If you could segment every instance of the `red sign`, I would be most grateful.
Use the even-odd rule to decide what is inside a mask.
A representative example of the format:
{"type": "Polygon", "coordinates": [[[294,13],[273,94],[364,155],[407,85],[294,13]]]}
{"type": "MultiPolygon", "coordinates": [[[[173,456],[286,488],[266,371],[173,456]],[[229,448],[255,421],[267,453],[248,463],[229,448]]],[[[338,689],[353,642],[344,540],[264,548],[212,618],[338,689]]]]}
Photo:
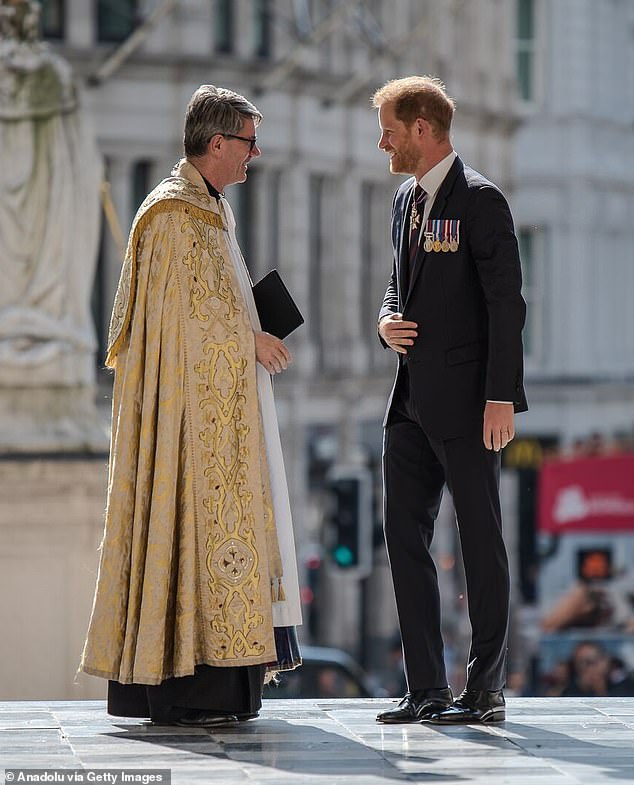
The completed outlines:
{"type": "Polygon", "coordinates": [[[539,529],[546,532],[561,533],[576,531],[597,531],[634,530],[634,454],[619,455],[547,462],[541,468],[539,484],[539,529]]]}

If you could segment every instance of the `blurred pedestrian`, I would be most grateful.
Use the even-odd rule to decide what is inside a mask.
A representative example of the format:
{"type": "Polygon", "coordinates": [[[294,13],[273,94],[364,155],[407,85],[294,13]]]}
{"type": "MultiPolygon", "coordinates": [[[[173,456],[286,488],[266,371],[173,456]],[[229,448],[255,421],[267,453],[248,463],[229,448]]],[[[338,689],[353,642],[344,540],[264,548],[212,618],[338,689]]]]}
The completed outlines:
{"type": "Polygon", "coordinates": [[[570,659],[570,682],[561,692],[562,696],[588,697],[603,696],[634,696],[634,681],[627,671],[623,662],[619,659],[612,656],[601,643],[593,641],[581,641],[574,649],[570,659]]]}

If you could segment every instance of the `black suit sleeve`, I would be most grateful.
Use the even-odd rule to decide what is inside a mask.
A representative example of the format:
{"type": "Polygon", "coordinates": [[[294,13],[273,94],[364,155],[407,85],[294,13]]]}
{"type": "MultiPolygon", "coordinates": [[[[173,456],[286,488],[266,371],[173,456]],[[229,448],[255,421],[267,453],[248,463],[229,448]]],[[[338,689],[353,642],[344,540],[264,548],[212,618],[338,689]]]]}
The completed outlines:
{"type": "Polygon", "coordinates": [[[518,246],[509,207],[503,195],[495,187],[485,186],[474,191],[467,221],[467,235],[470,249],[484,295],[488,314],[488,354],[485,395],[487,400],[511,401],[518,405],[523,404],[523,351],[521,334],[525,319],[526,306],[521,293],[522,279],[518,246]]]}
{"type": "MultiPolygon", "coordinates": [[[[393,258],[392,271],[378,316],[377,323],[386,316],[398,312],[399,308],[398,283],[396,266],[398,257],[398,249],[393,244],[393,258]]],[[[395,208],[398,192],[397,190],[392,203],[392,208],[391,219],[393,243],[397,233],[394,226],[395,216],[395,208]]],[[[387,344],[383,340],[379,334],[378,336],[380,341],[384,348],[387,348],[387,344]]]]}

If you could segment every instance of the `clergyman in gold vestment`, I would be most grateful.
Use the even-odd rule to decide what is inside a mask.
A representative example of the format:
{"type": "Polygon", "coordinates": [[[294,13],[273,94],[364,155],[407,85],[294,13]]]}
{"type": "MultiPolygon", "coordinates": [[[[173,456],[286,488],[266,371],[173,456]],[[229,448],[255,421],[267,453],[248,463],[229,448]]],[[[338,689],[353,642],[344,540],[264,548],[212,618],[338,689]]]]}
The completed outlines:
{"type": "Polygon", "coordinates": [[[108,709],[111,714],[148,717],[157,722],[207,727],[257,716],[266,672],[292,668],[300,662],[294,627],[302,622],[289,501],[270,377],[286,369],[292,357],[282,340],[261,331],[252,293],[250,277],[236,241],[234,216],[222,193],[227,185],[245,181],[249,162],[260,155],[255,132],[262,115],[244,96],[205,84],[193,94],[186,112],[184,136],[185,159],[147,196],[134,219],[112,316],[106,365],[115,370],[112,434],[105,530],[93,609],[80,669],[109,680],[108,709]]]}

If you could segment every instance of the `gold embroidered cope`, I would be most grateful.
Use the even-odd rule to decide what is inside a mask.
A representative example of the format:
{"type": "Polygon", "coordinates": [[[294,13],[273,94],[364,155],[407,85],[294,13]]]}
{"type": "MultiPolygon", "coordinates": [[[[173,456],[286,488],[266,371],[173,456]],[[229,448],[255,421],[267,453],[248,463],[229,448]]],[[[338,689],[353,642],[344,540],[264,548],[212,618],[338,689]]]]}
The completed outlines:
{"type": "Polygon", "coordinates": [[[281,561],[278,546],[257,390],[254,335],[227,245],[225,225],[214,200],[182,175],[164,180],[145,200],[134,221],[112,316],[107,364],[115,369],[111,454],[105,530],[93,612],[80,668],[85,672],[124,683],[157,684],[169,677],[193,674],[195,665],[236,666],[276,661],[271,603],[283,598],[281,561]]]}

